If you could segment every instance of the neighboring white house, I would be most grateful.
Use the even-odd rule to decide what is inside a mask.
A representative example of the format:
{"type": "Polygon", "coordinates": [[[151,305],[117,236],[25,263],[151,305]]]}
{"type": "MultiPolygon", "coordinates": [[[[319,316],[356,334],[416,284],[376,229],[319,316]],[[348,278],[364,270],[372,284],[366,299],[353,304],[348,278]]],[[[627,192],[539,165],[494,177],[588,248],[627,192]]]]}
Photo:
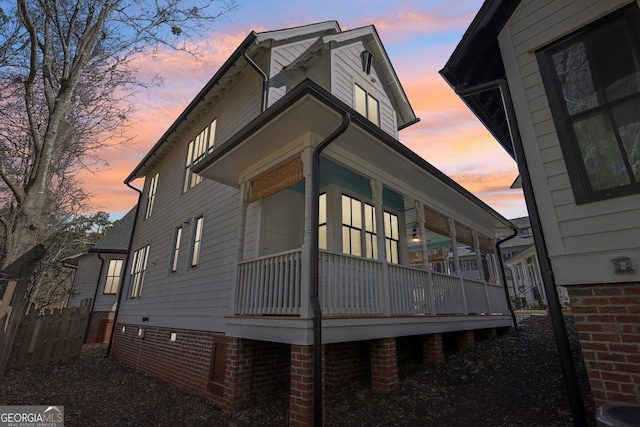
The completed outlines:
{"type": "Polygon", "coordinates": [[[123,218],[116,222],[110,230],[88,250],[65,259],[65,265],[74,266],[75,270],[71,294],[68,303],[68,307],[79,307],[82,300],[89,298],[93,299],[91,315],[88,332],[85,338],[85,343],[98,343],[109,342],[113,325],[117,303],[117,297],[134,222],[135,216],[135,208],[127,213],[123,218]]]}
{"type": "Polygon", "coordinates": [[[291,425],[308,425],[312,414],[314,369],[323,353],[326,383],[330,385],[351,376],[369,372],[374,390],[385,393],[398,385],[396,337],[423,350],[425,362],[441,360],[444,340],[454,340],[463,347],[471,344],[475,336],[511,326],[503,285],[485,281],[481,271],[475,279],[463,278],[457,255],[451,275],[429,270],[429,249],[462,244],[473,247],[478,257],[493,255],[495,240],[513,234],[514,225],[398,141],[398,131],[418,121],[373,25],[342,31],[335,20],[294,28],[249,34],[125,181],[131,186],[143,178],[138,211],[110,355],[191,392],[207,396],[229,412],[248,402],[251,394],[289,384],[291,396],[290,417],[291,425]],[[410,259],[409,241],[419,241],[419,260],[410,259]]]}
{"type": "Polygon", "coordinates": [[[612,400],[640,404],[640,342],[638,336],[640,321],[640,78],[640,9],[637,0],[559,0],[542,2],[533,0],[486,0],[441,73],[507,151],[516,157],[539,252],[543,276],[548,283],[567,287],[596,405],[612,400]]]}

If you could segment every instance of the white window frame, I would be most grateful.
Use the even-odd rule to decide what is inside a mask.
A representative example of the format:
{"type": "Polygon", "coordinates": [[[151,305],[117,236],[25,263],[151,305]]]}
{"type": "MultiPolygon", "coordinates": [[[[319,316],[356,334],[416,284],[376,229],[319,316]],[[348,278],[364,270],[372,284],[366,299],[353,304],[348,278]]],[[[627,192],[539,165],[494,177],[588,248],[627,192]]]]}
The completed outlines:
{"type": "Polygon", "coordinates": [[[188,144],[183,185],[183,193],[185,193],[196,186],[202,181],[202,177],[196,174],[192,171],[193,167],[202,160],[205,156],[213,151],[215,144],[215,136],[217,119],[215,119],[206,127],[188,144]]]}
{"type": "Polygon", "coordinates": [[[199,264],[199,260],[202,248],[202,242],[204,222],[204,216],[202,215],[195,218],[194,223],[192,237],[191,241],[190,260],[189,268],[196,268],[199,264]]]}
{"type": "Polygon", "coordinates": [[[149,185],[147,197],[147,202],[145,212],[145,220],[151,217],[153,210],[159,176],[159,173],[156,173],[152,178],[149,185]]]}
{"type": "Polygon", "coordinates": [[[116,295],[120,284],[124,261],[123,259],[110,259],[109,261],[105,278],[105,283],[103,289],[103,295],[116,295]]]}
{"type": "Polygon", "coordinates": [[[180,226],[175,229],[174,234],[174,238],[171,256],[170,272],[173,273],[177,272],[178,268],[179,257],[182,235],[183,228],[184,227],[180,226]]]}
{"type": "Polygon", "coordinates": [[[359,113],[376,125],[380,127],[380,102],[363,88],[363,87],[356,83],[354,83],[354,109],[359,113]]]}
{"type": "Polygon", "coordinates": [[[150,248],[150,245],[146,245],[135,251],[133,255],[130,273],[130,286],[131,290],[130,294],[130,298],[133,299],[140,297],[142,293],[142,289],[147,265],[150,248]]]}

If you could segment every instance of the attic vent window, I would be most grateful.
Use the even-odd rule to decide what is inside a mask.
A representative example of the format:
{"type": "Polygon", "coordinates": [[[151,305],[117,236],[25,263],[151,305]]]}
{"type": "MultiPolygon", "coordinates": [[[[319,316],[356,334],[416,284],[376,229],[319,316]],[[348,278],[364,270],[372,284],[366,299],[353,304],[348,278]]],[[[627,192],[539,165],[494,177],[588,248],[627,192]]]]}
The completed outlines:
{"type": "Polygon", "coordinates": [[[361,52],[362,70],[368,75],[370,74],[373,60],[373,54],[369,51],[365,49],[365,50],[361,52]]]}

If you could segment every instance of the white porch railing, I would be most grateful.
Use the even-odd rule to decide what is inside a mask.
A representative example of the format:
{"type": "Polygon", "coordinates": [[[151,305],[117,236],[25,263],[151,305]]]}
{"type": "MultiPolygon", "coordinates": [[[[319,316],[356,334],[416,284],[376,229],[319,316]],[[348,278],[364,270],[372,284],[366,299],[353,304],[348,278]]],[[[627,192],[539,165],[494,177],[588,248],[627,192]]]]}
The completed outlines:
{"type": "Polygon", "coordinates": [[[266,256],[247,261],[240,262],[237,267],[237,279],[235,313],[239,315],[300,315],[301,277],[301,249],[270,256],[266,256]]]}
{"type": "MultiPolygon", "coordinates": [[[[390,316],[426,315],[445,315],[499,313],[508,313],[503,288],[499,285],[437,273],[400,265],[387,264],[387,273],[390,316]]],[[[378,261],[352,256],[321,251],[319,255],[319,290],[322,314],[329,316],[383,316],[385,312],[384,264],[378,261]]],[[[236,315],[300,315],[302,278],[301,273],[301,250],[296,250],[238,263],[235,308],[236,315]]]]}

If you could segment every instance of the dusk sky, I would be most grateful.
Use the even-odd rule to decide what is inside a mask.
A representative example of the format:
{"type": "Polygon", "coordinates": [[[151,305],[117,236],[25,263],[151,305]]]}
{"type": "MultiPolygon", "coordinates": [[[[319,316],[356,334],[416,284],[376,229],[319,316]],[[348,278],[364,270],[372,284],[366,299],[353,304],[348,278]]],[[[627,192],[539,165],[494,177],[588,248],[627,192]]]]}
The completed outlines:
{"type": "MultiPolygon", "coordinates": [[[[79,177],[93,196],[89,212],[107,211],[117,220],[137,202],[137,193],[125,186],[122,182],[251,30],[259,32],[336,19],[343,30],[374,24],[416,114],[422,121],[400,132],[400,141],[473,193],[505,217],[512,218],[527,215],[521,191],[508,188],[518,175],[515,163],[454,93],[438,73],[444,65],[482,4],[482,0],[394,0],[311,1],[301,0],[238,0],[239,8],[216,23],[210,32],[197,39],[189,39],[188,43],[197,47],[203,59],[197,64],[189,55],[160,51],[155,58],[145,57],[138,64],[142,79],[159,73],[164,80],[163,86],[139,91],[133,100],[137,111],[130,119],[132,140],[125,145],[105,149],[97,154],[109,163],[93,174],[84,173],[79,177]]],[[[143,180],[136,180],[133,185],[141,189],[143,180]]]]}

